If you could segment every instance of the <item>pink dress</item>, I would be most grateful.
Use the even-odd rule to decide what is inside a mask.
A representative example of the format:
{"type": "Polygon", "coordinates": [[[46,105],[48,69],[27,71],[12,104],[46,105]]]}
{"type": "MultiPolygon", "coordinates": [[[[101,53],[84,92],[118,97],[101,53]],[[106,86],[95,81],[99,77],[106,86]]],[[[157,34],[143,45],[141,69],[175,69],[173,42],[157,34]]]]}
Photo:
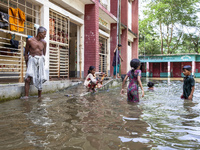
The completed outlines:
{"type": "Polygon", "coordinates": [[[138,83],[137,76],[140,76],[141,78],[141,70],[135,70],[134,72],[135,76],[134,77],[131,73],[131,69],[127,74],[129,78],[129,82],[130,82],[127,89],[127,101],[135,102],[139,102],[139,98],[138,87],[138,83]]]}

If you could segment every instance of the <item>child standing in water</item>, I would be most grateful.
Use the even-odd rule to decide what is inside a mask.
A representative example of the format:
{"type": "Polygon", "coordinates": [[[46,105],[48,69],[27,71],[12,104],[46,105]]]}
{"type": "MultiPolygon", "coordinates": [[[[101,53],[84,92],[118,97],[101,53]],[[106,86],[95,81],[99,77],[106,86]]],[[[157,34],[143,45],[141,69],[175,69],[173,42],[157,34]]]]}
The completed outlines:
{"type": "Polygon", "coordinates": [[[183,68],[183,74],[185,75],[184,79],[183,90],[183,94],[181,96],[182,99],[185,99],[192,100],[195,87],[195,81],[192,75],[191,74],[192,67],[189,65],[185,66],[183,68]]]}
{"type": "Polygon", "coordinates": [[[100,85],[100,84],[97,84],[103,81],[102,80],[98,81],[100,80],[97,80],[95,72],[96,71],[94,66],[90,66],[88,72],[88,74],[85,80],[84,85],[89,90],[87,91],[93,92],[91,91],[95,92],[95,90],[96,92],[95,87],[98,85],[98,88],[102,87],[100,85]]]}
{"type": "Polygon", "coordinates": [[[132,61],[131,59],[130,65],[132,68],[133,69],[129,71],[125,77],[123,81],[122,86],[121,94],[124,94],[124,86],[127,79],[129,76],[129,82],[130,82],[128,86],[127,93],[127,100],[131,102],[139,102],[138,83],[142,91],[142,97],[144,97],[144,92],[143,87],[141,81],[141,70],[139,70],[141,65],[140,61],[137,59],[133,59],[132,61]]]}

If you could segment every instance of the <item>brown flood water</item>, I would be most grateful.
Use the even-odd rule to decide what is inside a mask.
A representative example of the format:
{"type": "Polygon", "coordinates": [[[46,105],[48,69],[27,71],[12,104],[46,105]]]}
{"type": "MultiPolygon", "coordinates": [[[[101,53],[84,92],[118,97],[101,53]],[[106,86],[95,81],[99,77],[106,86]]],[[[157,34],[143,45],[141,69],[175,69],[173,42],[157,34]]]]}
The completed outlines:
{"type": "Polygon", "coordinates": [[[146,85],[147,80],[143,80],[143,85],[145,89],[145,97],[140,99],[140,103],[127,103],[126,96],[120,96],[120,87],[97,92],[99,93],[86,96],[79,96],[84,90],[82,84],[59,92],[51,94],[44,94],[42,99],[38,100],[35,96],[27,100],[18,99],[1,103],[0,104],[0,150],[138,150],[159,149],[164,150],[187,149],[200,149],[200,112],[199,108],[200,90],[200,84],[196,82],[196,87],[193,101],[181,100],[180,97],[182,90],[182,81],[153,81],[155,84],[155,91],[148,91],[146,85]],[[68,97],[64,95],[70,94],[68,97]]]}

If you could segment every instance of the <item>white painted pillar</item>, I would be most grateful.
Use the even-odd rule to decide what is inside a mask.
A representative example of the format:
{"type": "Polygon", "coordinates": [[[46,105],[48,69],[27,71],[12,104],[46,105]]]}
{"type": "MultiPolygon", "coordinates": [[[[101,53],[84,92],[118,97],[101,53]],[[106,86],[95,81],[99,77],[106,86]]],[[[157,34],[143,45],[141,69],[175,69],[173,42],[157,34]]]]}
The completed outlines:
{"type": "Polygon", "coordinates": [[[80,47],[79,47],[81,55],[80,53],[80,55],[81,59],[80,57],[80,63],[81,67],[79,68],[81,68],[80,73],[81,74],[80,78],[84,78],[84,25],[81,25],[80,28],[80,47]]]}
{"type": "Polygon", "coordinates": [[[146,77],[149,77],[149,62],[146,62],[146,77]]]}
{"type": "Polygon", "coordinates": [[[170,85],[171,84],[170,79],[169,77],[168,79],[168,85],[170,85]]]}
{"type": "Polygon", "coordinates": [[[196,67],[195,65],[195,61],[192,61],[192,75],[195,75],[195,71],[196,67]]]}
{"type": "Polygon", "coordinates": [[[107,9],[110,13],[110,4],[111,6],[110,2],[111,4],[110,0],[107,0],[108,3],[107,8],[107,9]]]}
{"type": "Polygon", "coordinates": [[[41,7],[41,13],[40,20],[41,18],[40,22],[41,26],[45,27],[47,30],[47,32],[45,40],[47,43],[46,51],[45,62],[45,71],[47,79],[48,81],[49,79],[49,9],[48,5],[45,5],[45,2],[41,7]]]}
{"type": "Polygon", "coordinates": [[[108,74],[106,75],[110,76],[110,62],[109,64],[110,60],[110,38],[108,38],[107,41],[107,66],[108,74]]]}
{"type": "Polygon", "coordinates": [[[80,26],[77,25],[77,71],[76,69],[77,73],[77,77],[80,78],[80,26]]]}
{"type": "Polygon", "coordinates": [[[170,75],[170,62],[168,62],[168,78],[172,77],[170,75]]]}
{"type": "MultiPolygon", "coordinates": [[[[127,57],[127,71],[131,70],[130,62],[132,59],[132,44],[131,42],[130,47],[128,44],[127,57]]],[[[129,42],[130,42],[130,41],[129,40],[129,42]]]]}

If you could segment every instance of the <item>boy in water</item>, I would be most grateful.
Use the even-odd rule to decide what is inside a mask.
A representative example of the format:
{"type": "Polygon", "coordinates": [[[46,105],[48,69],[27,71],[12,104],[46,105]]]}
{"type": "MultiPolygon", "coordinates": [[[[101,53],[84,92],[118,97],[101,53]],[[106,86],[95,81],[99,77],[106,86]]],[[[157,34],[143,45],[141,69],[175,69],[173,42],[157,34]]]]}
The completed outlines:
{"type": "Polygon", "coordinates": [[[183,68],[183,74],[185,75],[184,79],[183,90],[183,94],[181,96],[182,99],[185,99],[192,100],[195,87],[195,81],[192,75],[191,74],[192,67],[189,65],[185,66],[183,68]]]}

